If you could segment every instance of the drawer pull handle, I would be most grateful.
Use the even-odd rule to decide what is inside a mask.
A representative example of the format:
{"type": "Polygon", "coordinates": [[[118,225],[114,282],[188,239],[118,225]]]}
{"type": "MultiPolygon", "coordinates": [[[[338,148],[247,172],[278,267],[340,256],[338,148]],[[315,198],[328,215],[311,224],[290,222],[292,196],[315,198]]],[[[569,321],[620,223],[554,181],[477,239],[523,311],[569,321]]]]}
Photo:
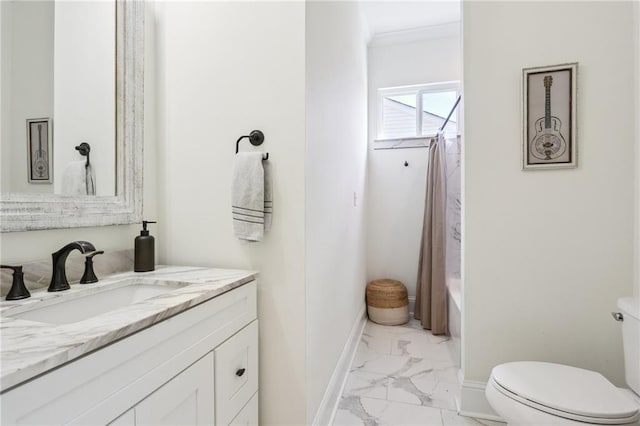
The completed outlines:
{"type": "Polygon", "coordinates": [[[242,369],[238,369],[235,374],[237,375],[235,376],[241,377],[245,372],[246,371],[245,368],[240,368],[242,369]]]}

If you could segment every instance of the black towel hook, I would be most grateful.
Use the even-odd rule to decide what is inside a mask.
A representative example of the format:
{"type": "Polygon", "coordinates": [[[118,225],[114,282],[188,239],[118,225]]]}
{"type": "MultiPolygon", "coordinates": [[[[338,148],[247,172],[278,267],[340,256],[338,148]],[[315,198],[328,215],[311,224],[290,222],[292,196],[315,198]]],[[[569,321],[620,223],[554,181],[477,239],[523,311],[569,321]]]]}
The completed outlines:
{"type": "Polygon", "coordinates": [[[80,155],[85,156],[87,157],[85,167],[89,167],[90,165],[90,153],[91,149],[90,145],[86,142],[82,142],[81,144],[75,147],[75,149],[79,151],[80,155]]]}
{"type": "MultiPolygon", "coordinates": [[[[260,146],[264,141],[264,133],[259,130],[254,130],[248,135],[244,135],[239,138],[236,143],[236,155],[239,151],[239,144],[242,139],[248,138],[250,143],[254,146],[260,146]]],[[[270,154],[266,153],[263,156],[263,160],[267,160],[270,154]]]]}

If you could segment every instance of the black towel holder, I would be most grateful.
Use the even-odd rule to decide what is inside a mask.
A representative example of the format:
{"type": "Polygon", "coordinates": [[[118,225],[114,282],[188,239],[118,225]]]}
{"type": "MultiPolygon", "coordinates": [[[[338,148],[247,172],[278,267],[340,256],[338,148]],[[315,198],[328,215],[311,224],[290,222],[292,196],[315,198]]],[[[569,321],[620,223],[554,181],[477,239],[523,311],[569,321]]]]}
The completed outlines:
{"type": "Polygon", "coordinates": [[[80,155],[85,156],[86,156],[86,162],[85,167],[89,167],[90,165],[90,153],[91,149],[90,145],[86,142],[82,142],[81,144],[75,147],[75,149],[79,151],[80,155]]]}
{"type": "MultiPolygon", "coordinates": [[[[242,139],[248,138],[250,143],[254,146],[260,146],[264,141],[264,133],[259,130],[254,130],[248,135],[244,135],[239,138],[236,143],[236,155],[239,151],[239,144],[242,139]]],[[[269,156],[269,153],[264,153],[263,156],[263,160],[268,160],[269,156]]]]}

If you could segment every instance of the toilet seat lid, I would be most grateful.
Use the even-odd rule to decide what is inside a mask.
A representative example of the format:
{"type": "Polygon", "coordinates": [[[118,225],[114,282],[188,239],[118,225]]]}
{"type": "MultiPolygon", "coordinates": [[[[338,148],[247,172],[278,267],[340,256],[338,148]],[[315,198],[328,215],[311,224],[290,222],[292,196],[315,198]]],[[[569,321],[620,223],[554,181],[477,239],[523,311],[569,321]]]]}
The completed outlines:
{"type": "Polygon", "coordinates": [[[492,379],[505,390],[516,395],[519,401],[545,411],[568,418],[576,418],[600,420],[624,420],[635,419],[638,415],[638,406],[611,383],[599,373],[565,365],[541,362],[512,362],[496,366],[492,372],[492,379]]]}

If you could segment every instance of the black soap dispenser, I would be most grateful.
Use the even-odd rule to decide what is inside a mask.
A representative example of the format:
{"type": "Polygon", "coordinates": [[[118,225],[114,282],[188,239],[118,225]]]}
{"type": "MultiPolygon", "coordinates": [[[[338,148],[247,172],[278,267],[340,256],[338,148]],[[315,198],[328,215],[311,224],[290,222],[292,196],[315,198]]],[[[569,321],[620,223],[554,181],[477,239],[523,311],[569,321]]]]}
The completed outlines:
{"type": "Polygon", "coordinates": [[[150,235],[147,229],[147,225],[151,223],[158,223],[154,221],[143,221],[143,228],[140,232],[139,236],[135,238],[134,263],[134,272],[144,272],[153,271],[155,268],[155,242],[154,237],[150,235]]]}

